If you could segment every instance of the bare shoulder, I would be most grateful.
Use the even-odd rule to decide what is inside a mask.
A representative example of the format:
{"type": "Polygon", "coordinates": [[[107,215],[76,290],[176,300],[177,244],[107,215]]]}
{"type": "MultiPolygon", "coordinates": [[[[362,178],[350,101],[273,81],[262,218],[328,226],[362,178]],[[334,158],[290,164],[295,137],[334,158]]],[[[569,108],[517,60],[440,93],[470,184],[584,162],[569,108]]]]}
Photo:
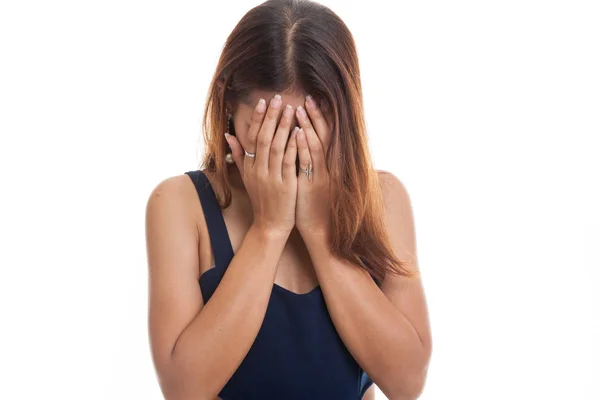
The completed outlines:
{"type": "Polygon", "coordinates": [[[395,175],[389,171],[381,170],[377,170],[379,181],[384,199],[386,205],[391,202],[395,203],[402,202],[405,207],[411,207],[410,202],[410,197],[404,183],[395,175]]]}
{"type": "Polygon", "coordinates": [[[164,202],[184,202],[188,200],[189,195],[194,187],[194,185],[190,177],[185,174],[168,177],[158,182],[151,192],[147,204],[149,206],[155,206],[163,203],[164,202]]]}
{"type": "Polygon", "coordinates": [[[202,212],[199,202],[198,197],[193,181],[185,174],[168,177],[157,183],[150,193],[146,206],[146,214],[147,222],[161,218],[175,218],[181,222],[187,221],[197,226],[198,217],[202,212]]]}
{"type": "MultiPolygon", "coordinates": [[[[168,177],[157,183],[150,193],[146,204],[145,223],[145,228],[149,261],[149,268],[155,269],[165,264],[154,262],[165,257],[172,257],[168,254],[164,254],[167,250],[174,251],[181,251],[184,246],[188,252],[195,252],[195,258],[199,258],[198,251],[200,242],[205,236],[206,227],[199,223],[204,217],[194,182],[185,174],[168,177]],[[166,244],[172,247],[167,248],[166,244]]],[[[198,267],[187,272],[199,273],[198,267]]]]}
{"type": "MultiPolygon", "coordinates": [[[[416,240],[416,233],[413,209],[408,191],[404,184],[397,176],[390,172],[383,170],[377,170],[384,204],[384,218],[390,240],[399,259],[403,260],[408,268],[414,272],[418,271],[416,240]]],[[[389,279],[390,282],[395,279],[389,279]]],[[[396,279],[398,282],[402,279],[396,279]]]]}

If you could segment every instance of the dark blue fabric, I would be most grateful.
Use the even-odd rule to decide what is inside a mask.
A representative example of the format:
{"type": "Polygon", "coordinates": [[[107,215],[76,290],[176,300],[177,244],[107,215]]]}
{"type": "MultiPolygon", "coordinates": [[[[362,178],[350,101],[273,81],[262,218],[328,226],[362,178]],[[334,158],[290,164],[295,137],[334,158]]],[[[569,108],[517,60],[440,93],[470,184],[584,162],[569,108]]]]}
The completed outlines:
{"type": "MultiPolygon", "coordinates": [[[[274,283],[264,320],[253,344],[243,361],[219,394],[222,400],[257,399],[302,399],[353,400],[360,399],[373,382],[362,369],[348,351],[337,332],[328,312],[320,286],[305,294],[296,294],[274,283]]],[[[199,283],[205,303],[209,301],[234,255],[230,239],[221,210],[209,181],[201,170],[185,172],[195,184],[204,213],[215,260],[215,266],[200,276],[199,283]]]]}

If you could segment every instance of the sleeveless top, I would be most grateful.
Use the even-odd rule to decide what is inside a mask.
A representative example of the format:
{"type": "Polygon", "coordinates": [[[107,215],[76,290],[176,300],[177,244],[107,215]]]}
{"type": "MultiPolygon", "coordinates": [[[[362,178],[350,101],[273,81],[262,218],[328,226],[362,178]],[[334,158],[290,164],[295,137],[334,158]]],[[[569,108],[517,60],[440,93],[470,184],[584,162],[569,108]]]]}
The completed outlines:
{"type": "MultiPolygon", "coordinates": [[[[307,293],[297,294],[274,283],[263,322],[251,347],[244,359],[218,395],[222,400],[256,399],[280,399],[293,400],[297,399],[360,400],[366,391],[373,383],[346,348],[337,332],[328,312],[320,285],[307,293]]],[[[199,283],[205,305],[215,291],[234,255],[230,239],[221,209],[209,180],[201,170],[185,172],[195,184],[206,221],[216,265],[200,275],[199,283]]]]}

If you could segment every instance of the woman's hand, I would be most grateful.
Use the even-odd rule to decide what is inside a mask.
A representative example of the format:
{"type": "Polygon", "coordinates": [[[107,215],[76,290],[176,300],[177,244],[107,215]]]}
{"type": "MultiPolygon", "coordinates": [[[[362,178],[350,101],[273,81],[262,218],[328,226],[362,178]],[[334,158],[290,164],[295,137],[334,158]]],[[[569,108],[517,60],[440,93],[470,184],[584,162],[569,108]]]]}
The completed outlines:
{"type": "Polygon", "coordinates": [[[241,175],[252,204],[254,216],[253,225],[273,233],[289,235],[295,224],[295,213],[297,190],[296,161],[297,151],[295,138],[288,140],[294,112],[291,106],[285,108],[279,126],[277,122],[282,108],[281,96],[277,95],[271,99],[268,109],[264,100],[260,100],[255,108],[248,134],[248,145],[245,150],[250,153],[256,153],[255,157],[246,156],[244,150],[236,137],[231,135],[225,135],[232,150],[232,155],[241,175]]]}
{"type": "Polygon", "coordinates": [[[326,239],[329,237],[331,212],[330,193],[330,179],[328,170],[325,164],[325,154],[330,136],[329,127],[321,111],[310,96],[305,100],[306,107],[299,106],[296,111],[296,115],[301,128],[296,135],[300,168],[307,170],[311,164],[310,178],[301,170],[298,175],[298,192],[296,208],[296,226],[302,236],[306,238],[310,235],[316,235],[326,239]]]}

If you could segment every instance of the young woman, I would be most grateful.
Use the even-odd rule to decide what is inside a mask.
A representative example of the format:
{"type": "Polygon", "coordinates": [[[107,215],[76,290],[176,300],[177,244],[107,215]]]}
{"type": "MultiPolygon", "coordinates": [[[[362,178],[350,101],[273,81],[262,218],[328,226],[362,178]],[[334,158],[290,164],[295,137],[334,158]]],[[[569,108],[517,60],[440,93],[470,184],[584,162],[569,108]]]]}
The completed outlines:
{"type": "Polygon", "coordinates": [[[368,150],[358,63],[353,37],[343,22],[330,9],[310,1],[270,0],[248,11],[227,39],[210,87],[204,117],[205,153],[202,168],[160,181],[150,196],[145,214],[149,272],[149,336],[154,364],[164,397],[169,400],[214,399],[374,399],[373,381],[389,399],[417,399],[423,388],[431,351],[431,340],[427,309],[417,265],[414,223],[409,197],[401,181],[389,172],[374,170],[368,150]]]}

